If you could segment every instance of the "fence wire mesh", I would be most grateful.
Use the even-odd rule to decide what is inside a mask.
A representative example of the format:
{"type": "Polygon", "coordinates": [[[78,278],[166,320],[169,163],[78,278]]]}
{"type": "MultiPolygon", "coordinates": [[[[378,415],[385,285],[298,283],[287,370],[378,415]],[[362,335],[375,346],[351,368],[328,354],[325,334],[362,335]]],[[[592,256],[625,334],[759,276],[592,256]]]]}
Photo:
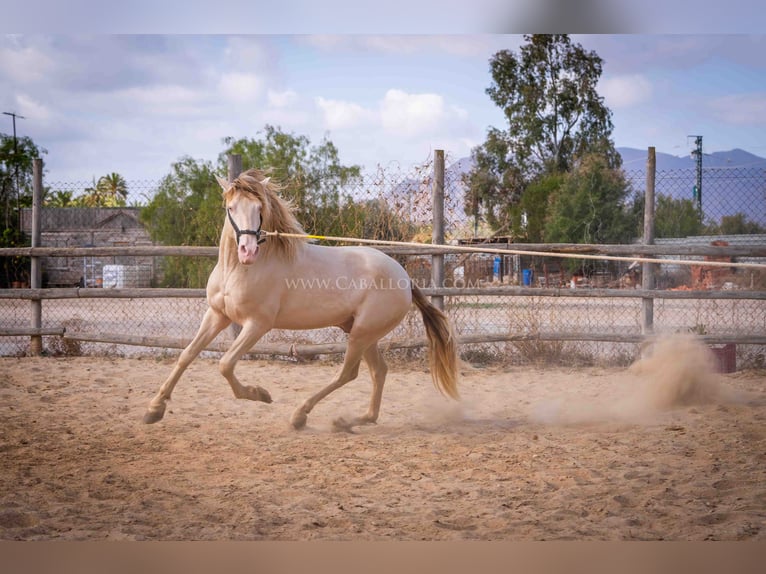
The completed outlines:
{"type": "MultiPolygon", "coordinates": [[[[766,171],[762,169],[709,169],[703,170],[701,180],[694,169],[656,173],[657,216],[656,243],[676,245],[708,245],[716,241],[732,245],[766,246],[766,171]]],[[[336,182],[326,187],[324,210],[304,209],[302,223],[308,232],[356,237],[431,242],[433,165],[429,162],[408,171],[389,165],[338,186],[336,182]]],[[[607,297],[494,296],[473,294],[445,298],[445,307],[459,335],[531,335],[552,333],[587,336],[602,333],[641,334],[641,299],[637,297],[607,297]]],[[[43,328],[66,328],[68,333],[129,333],[137,336],[191,339],[207,307],[204,297],[146,299],[60,299],[43,301],[43,328]]],[[[450,254],[445,257],[445,286],[478,287],[513,285],[532,288],[591,289],[632,289],[640,286],[635,264],[598,262],[582,272],[555,258],[484,254],[450,254]]],[[[59,247],[146,245],[153,243],[139,217],[139,207],[43,209],[43,245],[59,247]]],[[[715,335],[761,335],[766,332],[766,306],[762,300],[658,299],[653,306],[656,333],[687,332],[715,335]]],[[[534,339],[462,345],[463,357],[471,361],[503,361],[508,363],[627,364],[640,354],[640,344],[605,341],[534,339]]],[[[53,257],[43,259],[44,286],[76,285],[87,287],[180,287],[166,271],[169,258],[105,257],[53,257]]],[[[662,266],[657,274],[659,289],[766,289],[766,277],[761,272],[744,269],[706,269],[702,260],[698,268],[662,266]]],[[[464,160],[451,162],[448,156],[444,177],[446,235],[449,242],[476,241],[473,215],[465,209],[464,160]]],[[[54,354],[154,355],[170,352],[161,348],[80,342],[45,336],[45,351],[54,354]]],[[[334,343],[346,340],[340,329],[331,328],[309,331],[270,331],[259,343],[334,343]]],[[[25,300],[1,298],[0,325],[5,329],[30,327],[30,302],[25,300]]],[[[394,255],[418,285],[430,285],[431,255],[394,255]]],[[[424,337],[420,317],[413,310],[385,341],[424,337]]],[[[764,366],[764,345],[737,345],[739,368],[764,366]]],[[[127,181],[130,196],[145,203],[151,199],[161,183],[156,181],[127,181]]],[[[28,351],[29,337],[0,337],[0,355],[20,355],[28,351]]],[[[90,183],[44,182],[51,194],[79,195],[90,183]]],[[[631,193],[641,197],[645,188],[645,170],[624,171],[631,193]]],[[[216,259],[200,258],[197,282],[200,287],[216,259]]],[[[237,333],[229,328],[213,344],[226,346],[237,333]]],[[[21,224],[28,230],[30,213],[24,211],[21,224]]],[[[24,267],[29,260],[17,257],[10,263],[24,267]]]]}

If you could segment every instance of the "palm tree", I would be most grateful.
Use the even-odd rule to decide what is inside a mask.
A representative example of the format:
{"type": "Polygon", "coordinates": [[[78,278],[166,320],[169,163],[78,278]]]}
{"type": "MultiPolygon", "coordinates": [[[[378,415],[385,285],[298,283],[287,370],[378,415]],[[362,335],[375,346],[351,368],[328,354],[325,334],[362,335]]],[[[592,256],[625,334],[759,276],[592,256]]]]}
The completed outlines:
{"type": "Polygon", "coordinates": [[[127,199],[127,185],[125,179],[119,174],[113,172],[100,178],[96,186],[101,205],[108,207],[112,207],[125,206],[127,199]]]}
{"type": "Polygon", "coordinates": [[[58,190],[53,192],[48,197],[45,202],[46,206],[53,207],[72,207],[76,205],[76,202],[73,196],[73,192],[70,190],[58,190]]]}

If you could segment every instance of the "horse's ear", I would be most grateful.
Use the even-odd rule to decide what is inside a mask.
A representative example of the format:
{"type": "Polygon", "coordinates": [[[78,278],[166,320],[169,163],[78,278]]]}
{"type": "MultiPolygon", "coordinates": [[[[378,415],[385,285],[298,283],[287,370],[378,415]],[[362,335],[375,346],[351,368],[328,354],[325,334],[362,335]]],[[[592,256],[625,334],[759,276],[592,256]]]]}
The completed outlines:
{"type": "Polygon", "coordinates": [[[232,184],[227,180],[216,175],[216,177],[215,175],[217,181],[221,187],[224,193],[228,192],[231,188],[232,184]]]}
{"type": "Polygon", "coordinates": [[[262,180],[260,182],[261,185],[265,188],[268,184],[270,181],[271,177],[269,176],[267,177],[266,177],[262,180]]]}

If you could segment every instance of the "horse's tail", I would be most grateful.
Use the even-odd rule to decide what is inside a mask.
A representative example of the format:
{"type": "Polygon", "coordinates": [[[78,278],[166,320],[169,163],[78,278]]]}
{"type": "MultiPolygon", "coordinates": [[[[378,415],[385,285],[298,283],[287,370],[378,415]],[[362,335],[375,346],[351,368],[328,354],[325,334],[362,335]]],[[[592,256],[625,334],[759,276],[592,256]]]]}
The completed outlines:
{"type": "Polygon", "coordinates": [[[412,289],[413,301],[422,314],[428,339],[428,351],[431,375],[435,385],[442,394],[456,400],[460,399],[457,384],[459,361],[456,336],[446,314],[430,303],[414,283],[412,289]]]}

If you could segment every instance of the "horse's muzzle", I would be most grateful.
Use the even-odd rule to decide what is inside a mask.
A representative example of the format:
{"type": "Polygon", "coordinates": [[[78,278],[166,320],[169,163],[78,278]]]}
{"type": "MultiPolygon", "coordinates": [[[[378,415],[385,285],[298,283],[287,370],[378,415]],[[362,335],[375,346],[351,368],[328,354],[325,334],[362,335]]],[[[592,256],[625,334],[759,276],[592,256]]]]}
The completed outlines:
{"type": "Polygon", "coordinates": [[[238,245],[238,258],[241,264],[246,265],[252,264],[255,260],[259,251],[259,247],[256,241],[245,241],[238,245]]]}

